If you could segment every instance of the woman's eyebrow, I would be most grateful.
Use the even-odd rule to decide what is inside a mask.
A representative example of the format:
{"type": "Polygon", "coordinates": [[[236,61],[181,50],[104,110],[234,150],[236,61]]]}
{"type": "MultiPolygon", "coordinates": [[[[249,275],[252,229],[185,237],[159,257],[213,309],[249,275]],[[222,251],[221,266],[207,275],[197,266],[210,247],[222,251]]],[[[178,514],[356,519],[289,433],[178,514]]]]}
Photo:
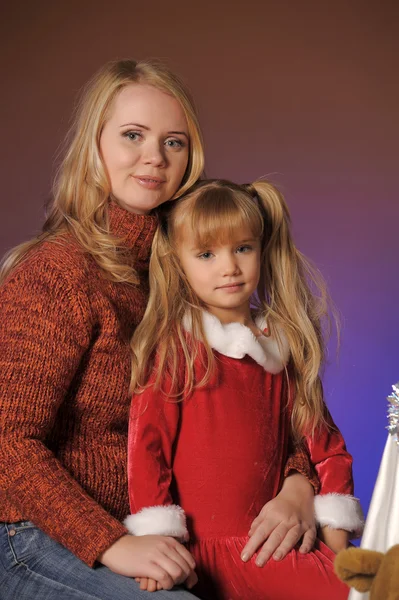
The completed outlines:
{"type": "Polygon", "coordinates": [[[136,123],[127,123],[120,126],[121,127],[132,126],[141,128],[147,130],[151,129],[150,128],[144,125],[136,123]]]}
{"type": "Polygon", "coordinates": [[[188,140],[189,138],[189,137],[187,133],[183,131],[169,131],[168,134],[178,135],[182,135],[186,137],[188,140]]]}
{"type": "MultiPolygon", "coordinates": [[[[150,129],[149,127],[138,123],[127,123],[120,125],[120,129],[127,126],[131,126],[140,128],[149,131],[150,129]]],[[[187,133],[183,131],[167,131],[168,135],[182,135],[189,139],[189,137],[187,133]]]]}

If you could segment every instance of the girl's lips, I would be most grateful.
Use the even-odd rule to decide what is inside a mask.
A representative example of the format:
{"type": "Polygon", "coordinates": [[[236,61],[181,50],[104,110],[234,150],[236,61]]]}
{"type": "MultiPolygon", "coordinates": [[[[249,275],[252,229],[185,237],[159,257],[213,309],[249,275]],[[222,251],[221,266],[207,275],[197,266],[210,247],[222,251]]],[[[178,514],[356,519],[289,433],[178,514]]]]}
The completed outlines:
{"type": "Polygon", "coordinates": [[[216,289],[220,289],[223,290],[227,292],[233,293],[239,290],[244,284],[245,283],[231,283],[233,284],[229,284],[222,286],[221,286],[216,289]]]}

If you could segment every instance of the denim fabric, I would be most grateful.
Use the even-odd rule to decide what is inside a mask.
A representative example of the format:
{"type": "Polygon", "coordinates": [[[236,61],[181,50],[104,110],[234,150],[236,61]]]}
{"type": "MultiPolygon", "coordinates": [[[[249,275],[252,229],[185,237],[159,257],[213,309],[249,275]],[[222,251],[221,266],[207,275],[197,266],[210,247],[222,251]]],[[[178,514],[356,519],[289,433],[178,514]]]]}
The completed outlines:
{"type": "Polygon", "coordinates": [[[151,594],[140,590],[137,583],[133,580],[114,573],[104,566],[90,568],[62,546],[57,543],[27,520],[12,524],[0,523],[0,600],[141,600],[153,598],[153,600],[194,600],[195,596],[183,589],[175,589],[171,591],[160,591],[151,594]]]}

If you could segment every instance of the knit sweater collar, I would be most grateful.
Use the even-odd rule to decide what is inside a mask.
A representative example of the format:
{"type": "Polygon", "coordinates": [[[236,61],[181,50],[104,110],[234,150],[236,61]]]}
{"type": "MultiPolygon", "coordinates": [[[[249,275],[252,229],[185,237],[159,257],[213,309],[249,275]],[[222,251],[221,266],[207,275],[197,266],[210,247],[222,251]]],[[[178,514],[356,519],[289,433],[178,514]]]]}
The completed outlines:
{"type": "Polygon", "coordinates": [[[112,199],[109,204],[109,229],[112,234],[123,241],[124,246],[130,250],[133,258],[135,269],[142,270],[148,269],[152,241],[158,224],[158,219],[156,215],[143,215],[130,212],[123,208],[112,199]]]}

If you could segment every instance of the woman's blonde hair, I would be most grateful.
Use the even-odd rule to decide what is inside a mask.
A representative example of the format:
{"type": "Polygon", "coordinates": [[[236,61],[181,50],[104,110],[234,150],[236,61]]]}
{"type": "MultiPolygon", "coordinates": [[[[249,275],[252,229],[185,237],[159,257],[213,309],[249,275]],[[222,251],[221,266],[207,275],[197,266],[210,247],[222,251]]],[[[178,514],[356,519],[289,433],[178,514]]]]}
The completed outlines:
{"type": "Polygon", "coordinates": [[[160,226],[154,239],[150,267],[150,298],[143,320],[135,332],[132,342],[132,390],[138,393],[150,384],[163,390],[163,382],[168,379],[168,395],[175,397],[190,394],[195,387],[206,385],[214,368],[214,356],[204,334],[201,315],[204,305],[189,285],[179,261],[179,245],[189,238],[195,247],[206,249],[232,239],[242,227],[249,228],[253,236],[261,240],[261,275],[257,291],[251,302],[257,312],[266,318],[271,335],[281,344],[279,332],[283,331],[291,350],[291,365],[296,388],[292,417],[293,432],[297,438],[312,432],[324,419],[323,392],[319,376],[320,369],[324,360],[325,350],[321,321],[328,316],[329,299],[322,276],[304,257],[295,246],[291,235],[289,210],[281,194],[271,183],[262,180],[242,186],[223,180],[200,181],[188,194],[177,202],[164,207],[160,226]],[[199,355],[205,366],[201,381],[195,381],[194,364],[199,355]],[[188,337],[183,326],[184,317],[189,317],[192,324],[192,336],[188,337]],[[156,376],[148,380],[156,363],[156,376]],[[184,382],[180,379],[183,360],[184,382]]]}
{"type": "Polygon", "coordinates": [[[109,233],[108,216],[108,200],[111,192],[110,185],[99,150],[101,132],[108,117],[112,102],[120,91],[130,84],[135,83],[151,85],[173,96],[179,101],[187,120],[190,143],[188,166],[180,186],[173,198],[178,198],[196,182],[203,172],[204,158],[201,133],[193,101],[183,83],[163,64],[155,60],[136,61],[132,60],[121,60],[108,63],[89,81],[76,108],[74,119],[66,140],[66,152],[55,178],[51,206],[41,234],[35,238],[18,246],[9,252],[4,259],[0,273],[0,283],[26,255],[31,248],[46,239],[53,238],[63,233],[71,233],[94,258],[111,280],[137,283],[136,274],[125,258],[120,247],[121,242],[109,233]]]}

